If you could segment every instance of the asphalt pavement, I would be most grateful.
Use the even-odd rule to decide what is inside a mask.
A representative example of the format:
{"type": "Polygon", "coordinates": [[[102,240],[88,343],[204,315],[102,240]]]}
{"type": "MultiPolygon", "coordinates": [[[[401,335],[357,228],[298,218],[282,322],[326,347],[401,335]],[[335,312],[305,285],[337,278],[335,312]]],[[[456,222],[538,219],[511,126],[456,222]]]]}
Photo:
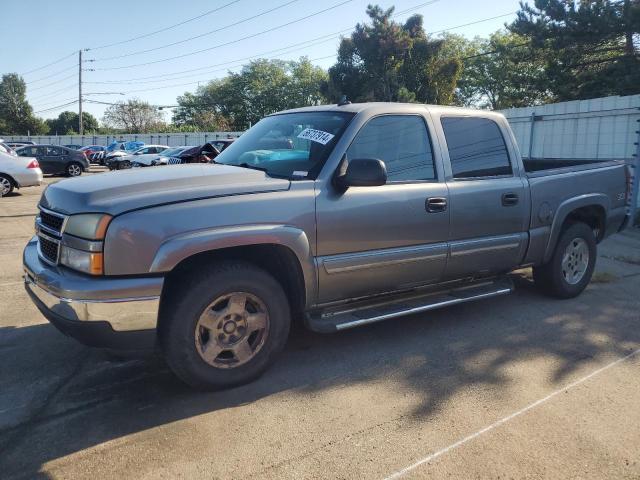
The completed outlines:
{"type": "Polygon", "coordinates": [[[195,393],[175,378],[159,357],[123,359],[78,344],[51,327],[30,302],[22,286],[21,251],[33,232],[33,221],[41,188],[30,188],[0,200],[0,477],[4,479],[41,478],[141,478],[378,479],[395,478],[640,478],[640,233],[637,229],[618,234],[602,243],[594,281],[579,298],[559,302],[537,293],[527,271],[517,272],[515,294],[381,323],[333,335],[321,335],[295,329],[281,358],[263,377],[249,385],[217,393],[195,393]]]}

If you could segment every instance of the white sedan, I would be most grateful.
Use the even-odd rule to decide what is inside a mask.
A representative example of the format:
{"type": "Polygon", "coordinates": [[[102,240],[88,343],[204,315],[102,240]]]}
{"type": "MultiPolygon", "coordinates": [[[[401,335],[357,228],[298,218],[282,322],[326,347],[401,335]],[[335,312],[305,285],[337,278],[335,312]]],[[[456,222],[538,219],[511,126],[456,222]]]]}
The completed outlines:
{"type": "Polygon", "coordinates": [[[0,197],[10,194],[15,188],[19,188],[31,186],[39,186],[43,179],[43,174],[39,166],[37,159],[29,157],[21,157],[16,155],[14,151],[0,141],[0,197]]]}

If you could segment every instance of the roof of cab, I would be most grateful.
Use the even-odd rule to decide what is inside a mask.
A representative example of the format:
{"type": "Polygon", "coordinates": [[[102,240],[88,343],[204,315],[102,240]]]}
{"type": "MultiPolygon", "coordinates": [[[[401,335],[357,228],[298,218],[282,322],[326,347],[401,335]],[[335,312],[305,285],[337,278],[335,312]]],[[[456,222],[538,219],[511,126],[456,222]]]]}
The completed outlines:
{"type": "Polygon", "coordinates": [[[306,112],[318,112],[322,111],[359,113],[365,111],[373,111],[370,113],[390,113],[426,110],[432,113],[443,115],[448,113],[460,115],[486,117],[503,116],[499,113],[487,110],[448,106],[413,103],[383,102],[369,102],[365,103],[352,103],[341,105],[334,104],[313,106],[304,107],[277,112],[272,115],[306,112]]]}

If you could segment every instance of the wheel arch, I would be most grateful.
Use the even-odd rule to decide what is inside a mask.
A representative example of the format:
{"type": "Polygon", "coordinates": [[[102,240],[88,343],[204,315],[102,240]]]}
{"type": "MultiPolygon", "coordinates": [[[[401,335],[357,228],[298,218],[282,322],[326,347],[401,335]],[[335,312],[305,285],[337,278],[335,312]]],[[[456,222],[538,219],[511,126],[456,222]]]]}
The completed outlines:
{"type": "Polygon", "coordinates": [[[607,223],[607,217],[610,207],[610,200],[605,194],[589,194],[569,199],[561,203],[557,210],[553,221],[549,238],[543,261],[548,262],[552,256],[561,233],[570,223],[582,222],[590,226],[596,235],[596,241],[599,242],[604,237],[607,223]]]}
{"type": "Polygon", "coordinates": [[[7,177],[14,187],[15,188],[20,188],[20,186],[13,176],[5,172],[0,172],[0,175],[7,177]]]}
{"type": "Polygon", "coordinates": [[[293,227],[268,225],[268,226],[249,226],[224,229],[214,229],[186,234],[171,238],[163,243],[158,250],[150,269],[151,273],[167,272],[164,289],[171,288],[172,282],[190,270],[222,260],[236,259],[249,262],[269,272],[281,283],[289,298],[292,311],[298,313],[314,302],[317,294],[317,277],[308,239],[303,231],[293,227]]]}

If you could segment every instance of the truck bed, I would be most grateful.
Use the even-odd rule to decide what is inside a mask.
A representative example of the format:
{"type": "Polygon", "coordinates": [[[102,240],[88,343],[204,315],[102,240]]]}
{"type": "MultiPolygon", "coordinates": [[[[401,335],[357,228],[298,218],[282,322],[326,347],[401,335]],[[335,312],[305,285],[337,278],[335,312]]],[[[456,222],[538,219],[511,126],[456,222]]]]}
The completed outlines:
{"type": "Polygon", "coordinates": [[[550,158],[536,158],[530,159],[522,158],[526,173],[533,173],[551,170],[581,170],[601,167],[607,164],[613,164],[619,162],[624,162],[623,160],[603,159],[572,159],[550,158]]]}

